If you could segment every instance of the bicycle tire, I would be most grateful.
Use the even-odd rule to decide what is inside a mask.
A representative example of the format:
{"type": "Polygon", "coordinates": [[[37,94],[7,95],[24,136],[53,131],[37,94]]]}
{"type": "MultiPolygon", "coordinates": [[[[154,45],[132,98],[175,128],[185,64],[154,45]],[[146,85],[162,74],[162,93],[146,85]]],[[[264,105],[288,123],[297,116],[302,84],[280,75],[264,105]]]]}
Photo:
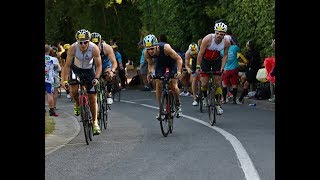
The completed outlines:
{"type": "MultiPolygon", "coordinates": [[[[109,106],[107,104],[107,96],[105,91],[103,92],[102,103],[103,115],[102,122],[103,126],[106,131],[107,128],[108,114],[109,108],[108,110],[109,106]]],[[[100,126],[101,128],[102,126],[102,125],[100,126]]]]}
{"type": "Polygon", "coordinates": [[[198,84],[198,97],[197,101],[198,100],[199,107],[201,114],[203,111],[203,95],[201,89],[201,81],[198,81],[197,86],[198,84]]]}
{"type": "Polygon", "coordinates": [[[168,136],[170,127],[169,126],[169,119],[171,115],[171,111],[169,101],[169,97],[167,93],[162,93],[162,95],[160,105],[159,111],[160,125],[161,131],[164,137],[166,137],[168,136]]]}
{"type": "Polygon", "coordinates": [[[97,99],[98,103],[97,101],[98,107],[98,116],[97,120],[98,118],[99,127],[102,127],[103,123],[103,120],[104,116],[103,118],[104,113],[103,110],[104,112],[103,105],[103,99],[102,94],[103,92],[100,84],[99,86],[98,84],[97,91],[98,89],[97,94],[97,99]]]}
{"type": "Polygon", "coordinates": [[[168,121],[169,119],[168,123],[169,131],[171,134],[173,131],[173,120],[175,115],[172,114],[175,114],[174,105],[174,98],[172,92],[169,92],[168,97],[169,95],[169,101],[170,105],[169,103],[171,114],[169,116],[168,121]]]}
{"type": "MultiPolygon", "coordinates": [[[[82,95],[80,95],[81,98],[79,99],[80,103],[80,109],[81,119],[83,127],[84,134],[85,138],[86,144],[89,145],[89,141],[88,128],[86,127],[88,127],[87,123],[90,122],[86,120],[86,112],[84,104],[84,98],[83,100],[82,95]]],[[[80,93],[82,94],[81,91],[80,93]]]]}
{"type": "Polygon", "coordinates": [[[209,123],[212,127],[216,122],[216,117],[217,113],[216,106],[215,91],[214,91],[211,86],[209,89],[208,95],[209,103],[208,107],[209,119],[209,123]]]}

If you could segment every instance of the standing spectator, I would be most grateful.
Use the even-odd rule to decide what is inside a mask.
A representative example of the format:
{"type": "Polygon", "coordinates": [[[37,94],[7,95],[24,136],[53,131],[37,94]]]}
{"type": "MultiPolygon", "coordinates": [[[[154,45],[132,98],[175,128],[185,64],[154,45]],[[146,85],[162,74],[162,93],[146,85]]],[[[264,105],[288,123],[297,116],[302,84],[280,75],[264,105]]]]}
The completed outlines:
{"type": "MultiPolygon", "coordinates": [[[[222,75],[223,97],[223,101],[221,101],[224,105],[227,101],[227,97],[228,89],[229,84],[231,84],[232,88],[231,92],[233,97],[233,104],[237,104],[236,99],[237,94],[238,76],[238,68],[239,64],[238,63],[237,54],[240,50],[239,46],[237,45],[236,38],[235,40],[232,36],[231,40],[231,44],[229,48],[228,54],[228,58],[225,65],[223,74],[222,75]]],[[[224,50],[221,50],[220,53],[222,55],[224,54],[224,50]]]]}
{"type": "Polygon", "coordinates": [[[53,97],[54,103],[54,109],[57,110],[56,106],[58,98],[60,85],[61,83],[61,76],[60,78],[61,67],[58,60],[57,55],[58,57],[57,51],[58,53],[58,48],[56,47],[52,47],[49,55],[52,56],[54,67],[54,81],[53,85],[54,89],[53,97]]]}
{"type": "MultiPolygon", "coordinates": [[[[267,78],[270,82],[271,98],[268,100],[271,102],[275,102],[275,82],[276,68],[276,64],[275,62],[271,72],[270,71],[270,75],[268,72],[268,76],[267,78]],[[273,79],[273,83],[272,81],[273,79]]],[[[275,49],[275,38],[272,39],[272,43],[271,45],[274,51],[275,49]]]]}
{"type": "Polygon", "coordinates": [[[256,75],[258,71],[261,67],[261,63],[260,52],[255,45],[254,41],[252,40],[248,40],[246,44],[246,48],[247,50],[244,55],[244,56],[248,61],[245,68],[245,75],[244,73],[241,77],[241,82],[243,85],[243,90],[237,102],[237,104],[241,104],[244,97],[248,94],[248,90],[250,86],[250,84],[253,84],[256,80],[256,75]]]}
{"type": "Polygon", "coordinates": [[[147,80],[148,68],[148,63],[146,59],[145,61],[144,55],[145,51],[145,47],[143,45],[143,41],[140,41],[138,44],[139,49],[142,51],[140,59],[140,73],[142,81],[143,87],[142,91],[150,91],[150,88],[147,80]]]}
{"type": "Polygon", "coordinates": [[[54,81],[54,66],[55,68],[53,57],[49,55],[51,50],[51,48],[50,46],[46,44],[45,47],[45,86],[46,96],[49,108],[49,115],[52,116],[58,116],[58,114],[56,114],[54,106],[54,101],[53,97],[54,89],[53,85],[54,81]]]}

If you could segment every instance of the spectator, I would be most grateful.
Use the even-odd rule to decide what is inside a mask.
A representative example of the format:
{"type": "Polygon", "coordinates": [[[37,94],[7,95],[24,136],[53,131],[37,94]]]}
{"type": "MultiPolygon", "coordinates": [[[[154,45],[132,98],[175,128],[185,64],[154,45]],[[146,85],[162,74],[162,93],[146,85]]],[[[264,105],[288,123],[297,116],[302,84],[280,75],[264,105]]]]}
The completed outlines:
{"type": "Polygon", "coordinates": [[[143,41],[140,41],[138,44],[139,49],[142,51],[140,59],[140,73],[142,81],[143,88],[142,91],[150,91],[150,88],[147,80],[148,68],[148,63],[146,59],[145,61],[144,55],[145,51],[145,47],[143,45],[143,41]]]}
{"type": "Polygon", "coordinates": [[[58,89],[60,88],[61,80],[60,71],[61,73],[61,67],[58,60],[57,55],[58,57],[58,48],[54,46],[52,46],[49,55],[52,57],[54,66],[54,83],[52,84],[54,88],[53,96],[54,108],[56,110],[58,110],[56,106],[59,93],[59,91],[58,89]]]}
{"type": "Polygon", "coordinates": [[[261,63],[260,52],[255,45],[254,41],[252,40],[248,40],[246,44],[246,48],[247,50],[244,55],[244,56],[248,61],[245,68],[245,75],[244,73],[241,77],[241,82],[243,85],[243,89],[241,95],[238,100],[237,103],[238,104],[242,103],[243,99],[248,93],[248,89],[250,88],[250,84],[251,84],[255,83],[256,79],[256,75],[258,71],[261,67],[261,63]]]}

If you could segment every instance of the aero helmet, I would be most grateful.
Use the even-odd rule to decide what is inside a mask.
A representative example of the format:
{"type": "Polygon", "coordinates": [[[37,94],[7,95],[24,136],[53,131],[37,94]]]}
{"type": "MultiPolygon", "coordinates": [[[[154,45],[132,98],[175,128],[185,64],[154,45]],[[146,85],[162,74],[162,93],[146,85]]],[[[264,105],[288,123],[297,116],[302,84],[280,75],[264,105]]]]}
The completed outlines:
{"type": "Polygon", "coordinates": [[[79,41],[89,41],[91,39],[91,35],[89,31],[85,29],[82,29],[78,31],[77,32],[75,36],[76,40],[79,41]]]}
{"type": "Polygon", "coordinates": [[[95,32],[94,32],[92,33],[91,34],[91,41],[95,43],[100,42],[101,42],[101,35],[99,33],[95,32]]]}
{"type": "Polygon", "coordinates": [[[228,28],[226,24],[222,22],[219,22],[215,24],[214,29],[216,31],[221,31],[226,32],[228,28]]]}
{"type": "Polygon", "coordinates": [[[198,50],[198,45],[195,43],[191,43],[189,46],[188,51],[189,49],[190,54],[192,54],[193,55],[198,53],[199,49],[198,50]]]}
{"type": "Polygon", "coordinates": [[[143,44],[146,48],[147,47],[155,46],[158,42],[157,38],[152,34],[150,34],[146,36],[143,40],[143,44]]]}
{"type": "Polygon", "coordinates": [[[70,44],[66,44],[62,47],[66,50],[70,48],[70,44]]]}

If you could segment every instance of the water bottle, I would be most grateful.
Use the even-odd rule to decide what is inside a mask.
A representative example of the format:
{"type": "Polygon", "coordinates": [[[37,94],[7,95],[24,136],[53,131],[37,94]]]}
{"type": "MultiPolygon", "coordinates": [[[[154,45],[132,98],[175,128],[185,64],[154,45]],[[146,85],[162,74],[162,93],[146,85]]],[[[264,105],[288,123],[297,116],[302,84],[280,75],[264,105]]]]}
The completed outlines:
{"type": "Polygon", "coordinates": [[[249,104],[249,106],[256,106],[256,103],[251,103],[253,104],[249,104]]]}

